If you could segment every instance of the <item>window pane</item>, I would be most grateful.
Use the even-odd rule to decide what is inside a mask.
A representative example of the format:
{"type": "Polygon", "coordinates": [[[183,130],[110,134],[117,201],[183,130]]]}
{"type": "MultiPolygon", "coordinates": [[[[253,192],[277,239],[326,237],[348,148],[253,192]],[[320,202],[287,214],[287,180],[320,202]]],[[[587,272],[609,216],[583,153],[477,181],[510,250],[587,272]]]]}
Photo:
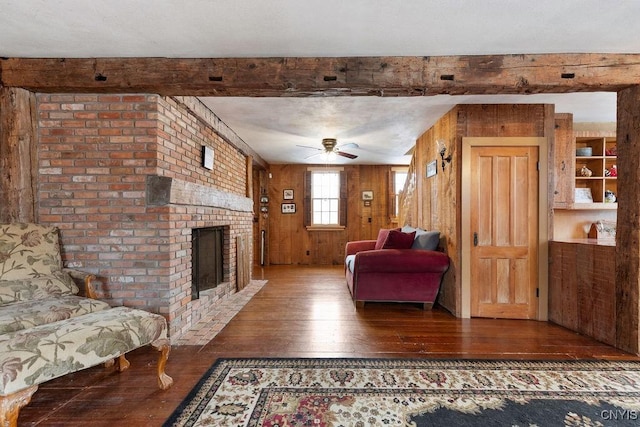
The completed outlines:
{"type": "Polygon", "coordinates": [[[399,204],[400,202],[399,195],[404,188],[405,182],[407,178],[408,174],[407,172],[397,171],[394,174],[394,175],[395,209],[394,215],[398,216],[400,207],[399,204]]]}
{"type": "Polygon", "coordinates": [[[311,176],[312,218],[312,223],[319,225],[339,225],[339,220],[338,209],[339,203],[340,181],[340,176],[339,172],[328,171],[326,172],[312,172],[311,176]]]}
{"type": "Polygon", "coordinates": [[[403,190],[404,186],[407,176],[407,172],[395,172],[395,193],[397,194],[401,192],[403,190]]]}

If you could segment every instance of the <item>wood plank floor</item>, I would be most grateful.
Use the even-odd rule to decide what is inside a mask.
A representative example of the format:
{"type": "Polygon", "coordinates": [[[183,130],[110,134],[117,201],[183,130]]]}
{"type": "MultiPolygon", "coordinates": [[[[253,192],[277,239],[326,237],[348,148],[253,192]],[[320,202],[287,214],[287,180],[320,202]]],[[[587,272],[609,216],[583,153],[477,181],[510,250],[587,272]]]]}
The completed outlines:
{"type": "Polygon", "coordinates": [[[219,357],[383,357],[541,359],[640,359],[550,323],[533,321],[481,319],[457,319],[441,309],[426,312],[411,304],[368,304],[362,309],[356,309],[352,303],[344,280],[342,267],[299,267],[277,266],[254,269],[254,279],[267,279],[268,283],[256,295],[211,342],[203,346],[174,346],[166,370],[176,381],[171,389],[163,392],[157,389],[155,381],[156,352],[146,347],[130,353],[131,369],[119,374],[103,367],[96,367],[43,384],[34,396],[31,403],[20,412],[19,426],[160,426],[179,404],[211,364],[219,357]]]}

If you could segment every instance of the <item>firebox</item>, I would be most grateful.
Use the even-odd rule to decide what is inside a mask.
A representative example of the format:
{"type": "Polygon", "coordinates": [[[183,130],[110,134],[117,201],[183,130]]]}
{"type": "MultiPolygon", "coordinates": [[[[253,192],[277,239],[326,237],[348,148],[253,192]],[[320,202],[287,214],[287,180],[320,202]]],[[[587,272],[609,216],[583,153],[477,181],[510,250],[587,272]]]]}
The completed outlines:
{"type": "Polygon", "coordinates": [[[224,264],[224,226],[216,227],[198,228],[192,230],[192,299],[198,299],[202,291],[214,288],[218,285],[223,282],[224,274],[223,268],[224,264]]]}

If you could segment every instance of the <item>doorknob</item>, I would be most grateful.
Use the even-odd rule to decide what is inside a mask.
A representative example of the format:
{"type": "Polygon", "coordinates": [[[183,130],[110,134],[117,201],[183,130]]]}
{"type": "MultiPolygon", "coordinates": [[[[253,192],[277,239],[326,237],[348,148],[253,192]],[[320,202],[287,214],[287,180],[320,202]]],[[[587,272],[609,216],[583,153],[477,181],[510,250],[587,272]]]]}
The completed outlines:
{"type": "Polygon", "coordinates": [[[477,232],[474,232],[473,237],[473,244],[474,246],[478,246],[478,236],[477,232]]]}

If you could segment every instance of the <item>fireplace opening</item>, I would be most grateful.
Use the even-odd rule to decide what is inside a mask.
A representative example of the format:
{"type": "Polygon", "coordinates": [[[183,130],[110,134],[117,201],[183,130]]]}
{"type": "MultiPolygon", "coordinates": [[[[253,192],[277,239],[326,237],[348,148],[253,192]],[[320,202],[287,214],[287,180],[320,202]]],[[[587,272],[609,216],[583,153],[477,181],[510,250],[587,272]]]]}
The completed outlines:
{"type": "Polygon", "coordinates": [[[198,299],[202,291],[215,288],[218,285],[223,282],[224,276],[223,266],[224,264],[224,227],[214,227],[192,229],[192,299],[198,299]]]}

